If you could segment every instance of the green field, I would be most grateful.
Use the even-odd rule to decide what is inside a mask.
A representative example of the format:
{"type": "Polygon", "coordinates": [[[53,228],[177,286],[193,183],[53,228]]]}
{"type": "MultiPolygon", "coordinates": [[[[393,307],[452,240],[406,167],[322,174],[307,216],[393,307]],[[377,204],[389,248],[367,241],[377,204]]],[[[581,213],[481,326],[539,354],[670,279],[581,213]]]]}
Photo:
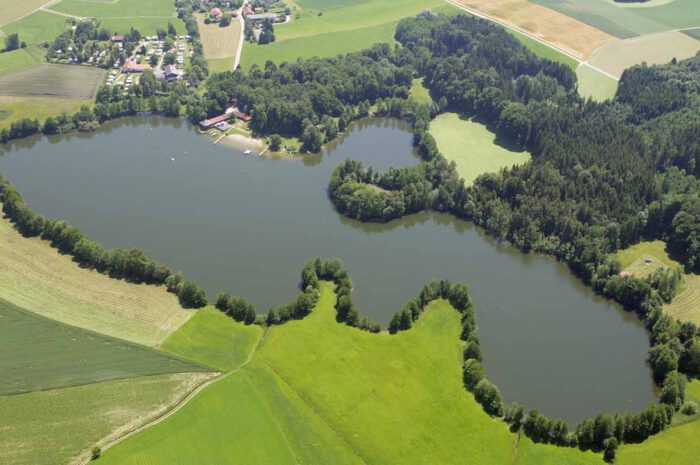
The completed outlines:
{"type": "Polygon", "coordinates": [[[426,9],[441,9],[448,8],[442,0],[396,0],[389,2],[378,0],[361,0],[352,2],[308,0],[297,0],[298,9],[292,14],[293,22],[275,26],[276,42],[262,46],[245,42],[241,62],[242,69],[247,69],[255,63],[262,67],[268,59],[275,62],[292,61],[299,57],[306,58],[315,56],[326,57],[362,50],[376,43],[394,43],[393,37],[396,24],[400,19],[415,15],[426,9]]]}
{"type": "Polygon", "coordinates": [[[105,465],[126,463],[138,465],[208,463],[244,464],[349,463],[416,464],[512,464],[534,465],[602,463],[601,455],[570,449],[536,445],[509,432],[505,424],[486,415],[461,384],[461,351],[459,315],[444,301],[433,302],[412,330],[395,336],[370,334],[336,323],[332,287],[327,283],[322,285],[321,300],[312,314],[305,319],[270,329],[255,354],[252,363],[207,388],[172,417],[108,450],[101,460],[105,465]]]}
{"type": "Polygon", "coordinates": [[[30,13],[41,6],[46,3],[46,0],[24,0],[20,1],[4,0],[0,2],[0,26],[16,20],[21,17],[30,13]]]}
{"type": "Polygon", "coordinates": [[[526,163],[530,159],[530,155],[526,152],[511,148],[510,144],[502,144],[494,133],[490,132],[484,125],[472,120],[462,118],[454,113],[446,113],[439,116],[431,122],[429,132],[436,140],[439,150],[447,159],[456,163],[458,173],[469,185],[480,175],[485,173],[496,172],[503,168],[526,163]]]}
{"type": "Polygon", "coordinates": [[[660,264],[669,267],[681,267],[680,263],[672,259],[667,252],[665,242],[658,240],[652,241],[644,241],[631,246],[625,249],[620,250],[616,253],[616,257],[620,262],[622,269],[636,274],[640,265],[643,266],[644,259],[651,258],[656,265],[660,264]]]}
{"type": "Polygon", "coordinates": [[[617,37],[624,39],[646,34],[682,28],[700,27],[700,10],[697,6],[697,0],[677,0],[654,7],[636,8],[617,5],[607,0],[532,0],[533,2],[560,12],[572,17],[617,37]]]}
{"type": "Polygon", "coordinates": [[[681,31],[685,34],[695,39],[700,40],[700,27],[698,28],[697,28],[681,31]]]}
{"type": "Polygon", "coordinates": [[[210,376],[202,372],[152,376],[9,396],[0,396],[0,455],[3,465],[62,465],[75,462],[76,457],[84,458],[93,446],[132,430],[160,414],[181,399],[210,376]]]}
{"type": "Polygon", "coordinates": [[[26,117],[35,118],[42,122],[49,116],[57,116],[64,112],[71,114],[76,112],[84,105],[90,105],[94,102],[90,99],[78,99],[51,97],[26,96],[22,97],[14,96],[4,96],[0,95],[0,111],[4,113],[4,117],[0,117],[0,129],[10,127],[11,123],[18,120],[26,117]]]}
{"type": "Polygon", "coordinates": [[[3,26],[2,29],[5,34],[17,33],[21,41],[26,41],[28,45],[38,45],[45,41],[51,42],[66,29],[69,18],[43,11],[38,11],[22,19],[3,26]]]}
{"type": "Polygon", "coordinates": [[[262,329],[258,326],[247,326],[237,322],[213,307],[206,307],[197,311],[195,315],[160,346],[163,350],[216,368],[222,371],[229,371],[242,364],[261,335],[262,329]]]}
{"type": "Polygon", "coordinates": [[[9,96],[54,97],[76,99],[93,99],[106,74],[104,70],[94,67],[43,63],[38,65],[4,74],[0,78],[0,95],[9,96]]]}
{"type": "Polygon", "coordinates": [[[430,95],[429,91],[423,84],[423,78],[413,79],[413,84],[410,91],[410,97],[416,101],[420,103],[429,104],[433,103],[433,99],[430,95]]]}
{"type": "Polygon", "coordinates": [[[15,70],[29,67],[37,63],[35,59],[23,49],[21,49],[8,52],[0,53],[0,75],[15,70]]]}
{"type": "Polygon", "coordinates": [[[566,65],[575,70],[579,66],[579,61],[560,52],[540,42],[518,32],[510,29],[505,29],[520,41],[524,45],[539,57],[548,59],[559,62],[566,65]]]}
{"type": "Polygon", "coordinates": [[[177,298],[163,287],[132,284],[122,280],[112,279],[93,270],[81,268],[68,257],[50,247],[48,242],[37,238],[23,238],[6,219],[0,219],[0,298],[30,311],[68,324],[146,345],[155,345],[160,343],[192,316],[193,312],[182,308],[179,304],[177,298]]]}
{"type": "Polygon", "coordinates": [[[207,371],[206,367],[155,350],[66,325],[35,315],[9,303],[0,300],[0,369],[4,374],[0,379],[0,395],[37,391],[156,374],[207,371]]]}
{"type": "Polygon", "coordinates": [[[580,95],[584,97],[589,97],[597,101],[602,101],[607,99],[611,99],[615,96],[617,89],[618,81],[586,65],[581,65],[576,70],[578,81],[578,90],[580,95]]]}
{"type": "Polygon", "coordinates": [[[91,17],[99,19],[103,25],[113,31],[128,32],[132,26],[137,29],[143,34],[149,35],[155,33],[158,28],[166,28],[169,21],[180,31],[184,31],[184,24],[176,16],[174,0],[112,0],[108,1],[98,0],[62,0],[58,3],[50,6],[50,10],[79,17],[91,17]]]}

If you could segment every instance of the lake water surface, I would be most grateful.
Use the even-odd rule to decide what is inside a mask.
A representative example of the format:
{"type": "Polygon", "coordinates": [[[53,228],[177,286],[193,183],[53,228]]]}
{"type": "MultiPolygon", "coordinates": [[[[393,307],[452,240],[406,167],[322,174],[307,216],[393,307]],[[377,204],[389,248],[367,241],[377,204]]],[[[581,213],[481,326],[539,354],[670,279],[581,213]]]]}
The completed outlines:
{"type": "Polygon", "coordinates": [[[13,145],[0,156],[0,172],[19,187],[32,209],[49,217],[64,219],[107,247],[138,247],[206,288],[212,298],[225,289],[254,303],[260,313],[296,297],[300,270],[308,259],[318,256],[342,258],[355,284],[354,299],[360,310],[385,325],[393,314],[431,278],[447,278],[467,284],[477,308],[479,333],[489,378],[500,387],[507,402],[515,401],[572,423],[602,411],[639,410],[654,398],[649,368],[644,364],[649,343],[642,324],[613,303],[594,295],[561,264],[547,258],[523,254],[507,244],[497,242],[468,223],[443,214],[421,214],[385,225],[365,225],[336,214],[325,192],[333,168],[347,158],[358,159],[378,169],[419,163],[412,150],[410,128],[397,120],[375,119],[353,125],[343,139],[318,156],[295,160],[248,156],[230,147],[216,146],[179,121],[156,118],[133,118],[106,125],[95,134],[28,140],[13,145]]]}

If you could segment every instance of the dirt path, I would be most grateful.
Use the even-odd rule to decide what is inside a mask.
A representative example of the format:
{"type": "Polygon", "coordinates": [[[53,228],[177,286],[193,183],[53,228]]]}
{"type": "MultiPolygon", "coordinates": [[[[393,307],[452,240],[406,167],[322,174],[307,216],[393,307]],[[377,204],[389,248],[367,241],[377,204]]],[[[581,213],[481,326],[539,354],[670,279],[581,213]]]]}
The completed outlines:
{"type": "MultiPolygon", "coordinates": [[[[191,392],[182,400],[170,409],[165,411],[163,414],[149,422],[115,439],[100,448],[103,452],[115,446],[125,440],[137,434],[158,424],[172,416],[184,407],[201,392],[208,387],[238,372],[250,363],[258,348],[266,335],[267,330],[265,328],[260,337],[256,342],[246,360],[240,365],[233,370],[227,373],[221,373],[215,377],[207,381],[191,392]]],[[[84,460],[78,463],[80,465],[87,465],[92,461],[89,456],[84,460]]]]}
{"type": "Polygon", "coordinates": [[[238,18],[240,25],[240,33],[236,53],[234,60],[233,69],[234,71],[239,67],[241,59],[243,47],[245,39],[245,21],[242,13],[244,9],[248,2],[244,2],[238,11],[238,18]]]}

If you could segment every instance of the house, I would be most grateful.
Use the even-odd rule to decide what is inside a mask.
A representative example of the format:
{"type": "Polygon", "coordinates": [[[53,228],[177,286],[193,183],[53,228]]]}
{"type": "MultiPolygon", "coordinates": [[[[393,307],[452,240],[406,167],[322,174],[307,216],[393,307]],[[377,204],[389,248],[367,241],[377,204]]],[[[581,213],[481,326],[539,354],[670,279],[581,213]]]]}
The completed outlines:
{"type": "Polygon", "coordinates": [[[144,63],[142,64],[137,63],[131,60],[126,60],[122,68],[122,72],[127,73],[141,73],[148,69],[150,69],[150,65],[144,63]]]}
{"type": "Polygon", "coordinates": [[[246,4],[242,11],[242,14],[244,18],[246,18],[250,15],[254,14],[254,12],[251,7],[246,4]]]}
{"type": "Polygon", "coordinates": [[[210,14],[213,19],[220,19],[220,18],[222,15],[222,11],[220,8],[216,7],[215,7],[210,10],[210,14]]]}
{"type": "Polygon", "coordinates": [[[275,23],[278,19],[278,15],[274,13],[263,13],[261,14],[252,14],[247,16],[246,19],[252,21],[257,22],[261,22],[265,20],[269,20],[275,23]]]}
{"type": "Polygon", "coordinates": [[[232,112],[226,113],[201,121],[199,124],[201,128],[206,130],[211,128],[222,122],[227,121],[235,117],[235,114],[232,112]]]}
{"type": "Polygon", "coordinates": [[[122,34],[115,34],[114,36],[113,34],[112,41],[114,43],[119,43],[119,44],[123,43],[126,37],[122,34]]]}
{"type": "Polygon", "coordinates": [[[166,65],[164,68],[164,76],[167,81],[171,81],[178,80],[180,77],[180,73],[174,65],[166,65]]]}
{"type": "Polygon", "coordinates": [[[619,273],[620,278],[621,277],[629,277],[633,274],[627,271],[623,271],[619,273]]]}

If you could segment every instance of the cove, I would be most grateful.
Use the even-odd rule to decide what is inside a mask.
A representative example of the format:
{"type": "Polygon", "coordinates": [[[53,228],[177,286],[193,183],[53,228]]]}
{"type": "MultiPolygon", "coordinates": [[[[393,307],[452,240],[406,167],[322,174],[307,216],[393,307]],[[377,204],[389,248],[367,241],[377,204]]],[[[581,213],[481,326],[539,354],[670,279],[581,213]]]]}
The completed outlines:
{"type": "MultiPolygon", "coordinates": [[[[442,214],[420,214],[384,225],[358,223],[336,214],[325,192],[333,168],[347,158],[358,159],[378,170],[418,163],[409,126],[393,119],[369,119],[352,125],[345,135],[319,155],[295,160],[248,156],[233,148],[213,145],[180,120],[140,117],[111,122],[93,134],[30,139],[9,145],[0,157],[0,171],[21,190],[30,206],[38,213],[67,220],[107,247],[137,247],[203,286],[212,298],[225,289],[255,304],[259,313],[296,297],[300,270],[308,259],[318,256],[342,258],[354,282],[354,300],[361,312],[386,325],[391,316],[430,279],[445,278],[467,284],[477,309],[480,339],[489,379],[499,386],[507,402],[516,402],[573,424],[596,413],[640,409],[655,399],[649,370],[645,363],[649,343],[642,324],[615,304],[595,295],[561,264],[545,257],[522,254],[511,246],[488,237],[470,223],[442,214]]],[[[457,372],[439,376],[459,376],[457,372]]]]}

